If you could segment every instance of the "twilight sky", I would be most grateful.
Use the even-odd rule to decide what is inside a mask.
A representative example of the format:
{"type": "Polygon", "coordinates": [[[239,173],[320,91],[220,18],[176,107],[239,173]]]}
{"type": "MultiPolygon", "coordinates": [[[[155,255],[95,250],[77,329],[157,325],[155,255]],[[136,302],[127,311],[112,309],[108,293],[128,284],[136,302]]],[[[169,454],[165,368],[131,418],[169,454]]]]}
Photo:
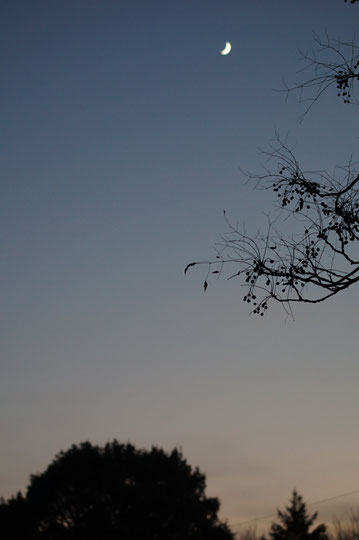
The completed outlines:
{"type": "MultiPolygon", "coordinates": [[[[182,447],[184,456],[207,475],[208,493],[222,500],[221,514],[231,525],[272,512],[287,501],[294,486],[310,502],[358,489],[359,445],[358,421],[358,290],[352,290],[319,306],[295,307],[295,321],[287,321],[281,308],[273,308],[262,318],[250,316],[238,281],[218,280],[203,294],[201,268],[182,275],[187,262],[212,256],[212,247],[224,231],[223,209],[254,232],[273,203],[271,192],[254,192],[238,169],[260,171],[258,147],[266,147],[276,129],[292,142],[304,168],[331,169],[357,156],[358,110],[339,101],[334,90],[322,99],[301,125],[297,121],[303,109],[293,96],[286,104],[283,94],[273,91],[283,80],[296,81],[302,64],[298,50],[311,51],[313,31],[349,40],[359,19],[359,7],[339,0],[54,0],[6,0],[0,5],[1,207],[1,260],[0,495],[9,496],[26,487],[30,474],[42,471],[60,450],[87,439],[100,445],[115,438],[142,446],[182,447]],[[225,57],[218,53],[231,40],[233,52],[225,57]]],[[[317,507],[323,519],[359,503],[359,494],[317,507]]]]}

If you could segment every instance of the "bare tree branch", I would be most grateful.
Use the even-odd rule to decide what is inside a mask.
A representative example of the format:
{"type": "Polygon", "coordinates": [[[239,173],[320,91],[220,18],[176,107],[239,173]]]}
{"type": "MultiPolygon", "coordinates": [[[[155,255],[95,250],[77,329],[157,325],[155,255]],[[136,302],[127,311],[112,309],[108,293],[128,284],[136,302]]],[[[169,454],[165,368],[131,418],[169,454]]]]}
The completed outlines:
{"type": "Polygon", "coordinates": [[[279,208],[283,219],[293,218],[294,222],[292,236],[284,236],[274,225],[280,218],[273,219],[269,215],[265,231],[260,230],[253,236],[249,236],[224,214],[228,230],[216,248],[216,257],[212,260],[194,262],[187,266],[186,273],[190,266],[207,265],[206,284],[211,273],[221,277],[225,272],[228,279],[241,278],[247,290],[242,300],[253,306],[252,312],[263,315],[271,298],[289,308],[293,302],[314,303],[321,302],[335,295],[359,281],[359,253],[356,243],[359,239],[359,174],[354,163],[350,162],[346,167],[338,168],[338,178],[323,171],[303,171],[295,157],[292,149],[278,138],[264,154],[270,160],[272,168],[266,168],[263,175],[248,175],[249,180],[255,181],[257,188],[272,190],[279,200],[279,208]]]}
{"type": "Polygon", "coordinates": [[[290,93],[297,92],[299,95],[299,103],[306,103],[306,108],[300,119],[302,120],[323,94],[330,88],[335,87],[338,96],[342,98],[345,104],[359,104],[359,100],[354,92],[355,88],[354,83],[359,80],[359,48],[356,44],[356,39],[355,34],[352,40],[348,42],[332,39],[325,35],[325,39],[320,38],[317,34],[313,34],[316,47],[311,53],[300,53],[305,65],[300,71],[301,75],[304,72],[311,73],[307,80],[290,85],[284,84],[285,88],[282,91],[286,92],[288,98],[290,93]]]}

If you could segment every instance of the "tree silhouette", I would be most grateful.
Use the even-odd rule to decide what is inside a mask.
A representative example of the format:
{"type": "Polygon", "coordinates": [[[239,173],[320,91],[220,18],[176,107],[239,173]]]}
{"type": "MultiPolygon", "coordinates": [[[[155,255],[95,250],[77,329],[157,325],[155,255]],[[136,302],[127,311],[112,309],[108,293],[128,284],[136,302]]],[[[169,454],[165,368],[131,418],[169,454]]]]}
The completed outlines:
{"type": "Polygon", "coordinates": [[[0,504],[0,517],[1,537],[5,540],[29,539],[50,540],[74,539],[81,540],[135,540],[140,539],[173,540],[194,539],[233,540],[233,535],[226,524],[218,520],[219,500],[205,496],[205,477],[197,468],[193,470],[177,449],[169,453],[155,447],[149,451],[136,449],[133,445],[115,441],[102,448],[85,442],[57,455],[53,461],[43,473],[32,476],[25,497],[20,494],[0,504]]]}
{"type": "Polygon", "coordinates": [[[328,540],[328,536],[326,533],[326,527],[323,523],[310,532],[310,529],[317,517],[317,513],[314,513],[310,518],[307,513],[306,505],[303,501],[302,497],[294,490],[290,501],[290,505],[286,507],[285,511],[276,510],[277,512],[280,523],[272,523],[269,535],[272,540],[328,540]]]}
{"type": "MultiPolygon", "coordinates": [[[[186,266],[185,274],[191,266],[205,265],[207,271],[204,283],[204,291],[208,286],[209,277],[215,274],[217,278],[225,274],[228,279],[239,278],[247,289],[243,300],[252,306],[252,313],[264,315],[271,300],[277,301],[291,314],[293,303],[320,303],[359,282],[359,261],[358,254],[359,230],[359,170],[351,160],[346,167],[339,168],[336,176],[324,171],[307,171],[300,165],[288,143],[277,135],[275,141],[263,153],[266,159],[266,165],[262,174],[247,174],[248,179],[255,182],[257,188],[272,190],[279,203],[276,214],[269,216],[267,226],[252,236],[224,216],[229,229],[215,249],[215,256],[212,260],[196,261],[186,266]],[[293,235],[282,234],[275,224],[282,217],[294,219],[293,235]]],[[[332,40],[328,37],[323,40],[315,36],[318,52],[311,55],[303,55],[311,76],[305,81],[283,88],[286,93],[299,92],[299,101],[307,103],[304,116],[324,92],[333,88],[345,104],[359,104],[359,99],[354,95],[359,79],[359,49],[354,40],[347,42],[332,40]]]]}

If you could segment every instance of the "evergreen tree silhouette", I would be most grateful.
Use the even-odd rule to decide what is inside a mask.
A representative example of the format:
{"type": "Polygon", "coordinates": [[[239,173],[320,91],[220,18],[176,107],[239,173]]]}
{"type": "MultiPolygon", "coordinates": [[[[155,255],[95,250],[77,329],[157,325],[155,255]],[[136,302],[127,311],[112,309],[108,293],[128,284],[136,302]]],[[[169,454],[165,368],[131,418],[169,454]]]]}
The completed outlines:
{"type": "Polygon", "coordinates": [[[326,526],[322,523],[310,532],[310,529],[317,517],[317,512],[310,517],[307,512],[306,505],[303,501],[303,498],[294,490],[290,501],[290,505],[285,508],[285,511],[277,510],[277,512],[280,523],[272,523],[269,535],[272,540],[328,540],[328,536],[326,532],[326,526]]]}

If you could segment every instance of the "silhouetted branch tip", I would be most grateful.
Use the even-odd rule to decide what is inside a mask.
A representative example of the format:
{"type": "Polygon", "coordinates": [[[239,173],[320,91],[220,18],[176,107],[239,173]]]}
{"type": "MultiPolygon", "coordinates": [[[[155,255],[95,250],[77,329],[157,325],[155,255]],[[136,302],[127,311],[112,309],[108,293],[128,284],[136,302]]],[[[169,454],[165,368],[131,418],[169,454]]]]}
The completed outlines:
{"type": "Polygon", "coordinates": [[[326,35],[324,40],[314,33],[314,39],[318,49],[309,54],[299,51],[305,64],[300,71],[301,73],[305,71],[311,73],[307,80],[291,85],[284,83],[282,91],[286,92],[288,98],[289,94],[295,92],[299,93],[299,102],[307,104],[305,110],[300,119],[304,118],[311,108],[328,89],[334,86],[337,91],[337,96],[342,98],[344,104],[359,104],[359,101],[355,94],[355,84],[359,79],[359,48],[356,44],[356,40],[355,35],[352,40],[348,42],[331,39],[326,35]]]}

